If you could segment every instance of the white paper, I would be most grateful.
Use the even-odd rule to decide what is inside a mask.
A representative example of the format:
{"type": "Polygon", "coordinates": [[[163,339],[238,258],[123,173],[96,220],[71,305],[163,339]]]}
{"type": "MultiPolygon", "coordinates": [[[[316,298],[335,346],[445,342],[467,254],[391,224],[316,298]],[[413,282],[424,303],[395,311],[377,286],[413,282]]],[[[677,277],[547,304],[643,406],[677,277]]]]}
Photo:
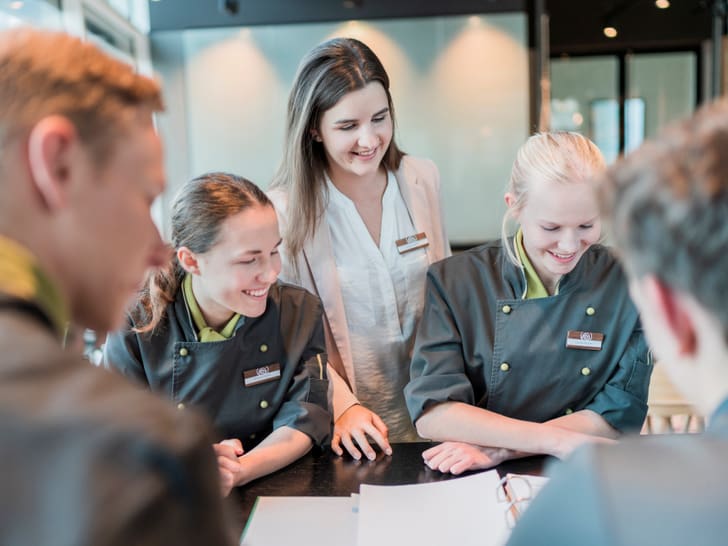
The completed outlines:
{"type": "Polygon", "coordinates": [[[355,503],[351,497],[281,497],[265,496],[259,498],[241,539],[240,546],[346,546],[355,544],[357,516],[353,509],[355,503]]]}
{"type": "Polygon", "coordinates": [[[503,546],[510,533],[506,520],[504,503],[498,501],[497,492],[500,487],[500,478],[495,470],[461,478],[432,483],[398,486],[384,486],[360,485],[360,491],[356,546],[397,546],[412,544],[419,546],[503,546]]]}

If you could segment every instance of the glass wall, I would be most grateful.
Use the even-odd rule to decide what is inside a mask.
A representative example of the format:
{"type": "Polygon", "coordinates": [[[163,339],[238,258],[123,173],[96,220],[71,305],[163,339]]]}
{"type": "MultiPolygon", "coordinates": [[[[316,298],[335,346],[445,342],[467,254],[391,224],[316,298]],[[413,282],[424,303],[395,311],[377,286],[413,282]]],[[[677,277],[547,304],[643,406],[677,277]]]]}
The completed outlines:
{"type": "Polygon", "coordinates": [[[64,27],[62,15],[57,2],[41,0],[22,0],[8,1],[0,1],[0,30],[25,25],[29,25],[56,30],[62,30],[64,27]]]}
{"type": "Polygon", "coordinates": [[[572,57],[551,60],[551,130],[577,131],[589,136],[602,151],[607,161],[612,162],[619,154],[619,127],[618,108],[619,86],[619,59],[613,56],[601,57],[572,57]]]}
{"type": "Polygon", "coordinates": [[[267,26],[156,33],[153,37],[154,62],[164,77],[169,106],[167,115],[159,120],[167,146],[170,187],[181,183],[189,177],[211,170],[227,170],[247,177],[266,188],[281,158],[287,98],[297,66],[305,52],[329,37],[350,36],[364,41],[378,54],[389,73],[397,121],[398,145],[410,154],[433,159],[440,169],[447,228],[452,242],[465,245],[498,236],[504,207],[502,195],[516,150],[528,135],[529,95],[527,33],[527,19],[525,13],[502,14],[267,26]]]}
{"type": "Polygon", "coordinates": [[[664,53],[642,53],[617,56],[592,56],[551,59],[552,90],[551,113],[551,129],[578,131],[588,136],[599,146],[608,162],[615,160],[622,151],[627,152],[634,149],[645,139],[655,136],[661,127],[674,120],[691,114],[696,107],[698,99],[698,57],[694,51],[664,53]],[[625,89],[624,113],[623,124],[620,124],[619,99],[620,89],[625,89]],[[619,74],[625,73],[625,81],[620,83],[619,74]],[[622,134],[624,151],[620,149],[620,134],[622,134]]]}

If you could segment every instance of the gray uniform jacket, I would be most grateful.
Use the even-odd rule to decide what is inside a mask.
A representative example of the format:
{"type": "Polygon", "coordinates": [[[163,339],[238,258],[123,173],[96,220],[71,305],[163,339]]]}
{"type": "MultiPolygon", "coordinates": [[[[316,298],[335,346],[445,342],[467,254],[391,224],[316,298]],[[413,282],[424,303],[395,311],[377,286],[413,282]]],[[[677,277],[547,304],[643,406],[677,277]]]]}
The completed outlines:
{"type": "Polygon", "coordinates": [[[514,529],[509,546],[559,545],[564,546],[627,546],[636,545],[685,546],[724,546],[728,540],[728,519],[725,514],[728,503],[728,399],[713,417],[707,431],[700,435],[641,436],[623,441],[616,445],[589,445],[576,451],[570,460],[557,466],[550,481],[526,511],[514,529]]]}
{"type": "Polygon", "coordinates": [[[198,545],[237,543],[226,520],[219,491],[217,466],[211,447],[212,433],[206,420],[191,412],[180,413],[167,403],[115,376],[63,350],[42,311],[27,301],[14,300],[0,293],[0,457],[3,467],[0,476],[0,545],[13,546],[51,544],[59,546],[198,545]]]}
{"type": "Polygon", "coordinates": [[[589,409],[602,416],[610,425],[619,430],[638,429],[645,418],[647,393],[651,369],[647,346],[636,310],[629,297],[627,283],[620,267],[605,247],[594,245],[584,254],[572,272],[562,278],[557,295],[544,298],[522,299],[526,286],[524,273],[509,260],[499,240],[494,241],[435,264],[429,268],[424,311],[417,336],[411,368],[411,380],[405,391],[409,411],[415,422],[430,405],[446,401],[457,401],[478,406],[509,417],[536,422],[543,422],[578,410],[589,409]],[[565,347],[568,331],[604,335],[600,351],[565,347]]]}
{"type": "Polygon", "coordinates": [[[195,329],[180,289],[175,301],[167,307],[165,315],[153,332],[140,334],[131,330],[110,334],[105,345],[105,362],[129,377],[172,399],[180,409],[194,405],[210,416],[222,438],[239,438],[247,450],[263,440],[272,430],[282,426],[289,426],[310,436],[315,444],[323,445],[329,435],[331,418],[328,412],[325,345],[319,300],[304,289],[278,282],[270,288],[265,312],[260,317],[244,319],[230,339],[213,342],[198,342],[195,329]]]}

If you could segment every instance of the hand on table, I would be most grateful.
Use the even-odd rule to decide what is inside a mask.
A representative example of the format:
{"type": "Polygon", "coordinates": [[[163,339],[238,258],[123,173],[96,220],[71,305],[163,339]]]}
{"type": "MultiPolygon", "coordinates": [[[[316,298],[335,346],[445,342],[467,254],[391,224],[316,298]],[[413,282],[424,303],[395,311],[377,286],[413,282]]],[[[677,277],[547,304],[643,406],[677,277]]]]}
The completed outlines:
{"type": "Polygon", "coordinates": [[[369,460],[373,460],[377,455],[367,439],[367,435],[388,455],[392,455],[392,450],[388,440],[388,429],[379,416],[359,404],[355,404],[344,411],[334,425],[334,431],[331,443],[331,449],[339,456],[343,455],[342,445],[354,459],[359,460],[362,455],[362,450],[369,460]]]}
{"type": "Polygon", "coordinates": [[[423,460],[429,468],[445,473],[450,473],[457,475],[469,470],[476,470],[490,468],[496,466],[502,462],[513,457],[516,452],[505,448],[500,448],[479,446],[462,442],[445,442],[426,450],[422,454],[423,460]]]}
{"type": "Polygon", "coordinates": [[[242,465],[239,459],[243,454],[244,450],[241,442],[237,439],[226,439],[219,443],[213,444],[213,448],[217,457],[221,486],[223,496],[227,496],[236,484],[238,477],[242,471],[242,465]]]}

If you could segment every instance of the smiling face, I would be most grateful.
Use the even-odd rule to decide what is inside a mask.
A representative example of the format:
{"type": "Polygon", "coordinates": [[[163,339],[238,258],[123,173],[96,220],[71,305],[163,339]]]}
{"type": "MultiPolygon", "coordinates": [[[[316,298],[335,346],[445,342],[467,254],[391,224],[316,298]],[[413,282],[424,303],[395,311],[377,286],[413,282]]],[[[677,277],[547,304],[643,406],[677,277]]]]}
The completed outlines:
{"type": "MultiPolygon", "coordinates": [[[[526,201],[521,210],[514,212],[514,216],[519,222],[523,231],[523,244],[528,257],[545,286],[552,293],[562,276],[572,271],[581,257],[591,245],[599,240],[601,233],[598,204],[593,186],[585,182],[564,183],[551,181],[538,181],[531,184],[526,201]]],[[[507,195],[506,200],[509,206],[513,199],[507,195]]]]}
{"type": "Polygon", "coordinates": [[[187,269],[193,272],[193,292],[208,325],[214,328],[222,327],[235,312],[248,317],[258,317],[265,312],[269,287],[275,283],[282,267],[278,249],[281,242],[275,210],[270,205],[253,205],[239,213],[229,217],[222,223],[216,244],[207,252],[194,255],[195,265],[187,269]]]}
{"type": "Polygon", "coordinates": [[[386,91],[379,82],[371,82],[363,88],[346,94],[331,108],[324,113],[321,119],[319,130],[314,134],[314,138],[323,143],[327,161],[328,170],[332,180],[349,179],[353,177],[364,177],[376,174],[392,139],[393,127],[386,91]]]}

